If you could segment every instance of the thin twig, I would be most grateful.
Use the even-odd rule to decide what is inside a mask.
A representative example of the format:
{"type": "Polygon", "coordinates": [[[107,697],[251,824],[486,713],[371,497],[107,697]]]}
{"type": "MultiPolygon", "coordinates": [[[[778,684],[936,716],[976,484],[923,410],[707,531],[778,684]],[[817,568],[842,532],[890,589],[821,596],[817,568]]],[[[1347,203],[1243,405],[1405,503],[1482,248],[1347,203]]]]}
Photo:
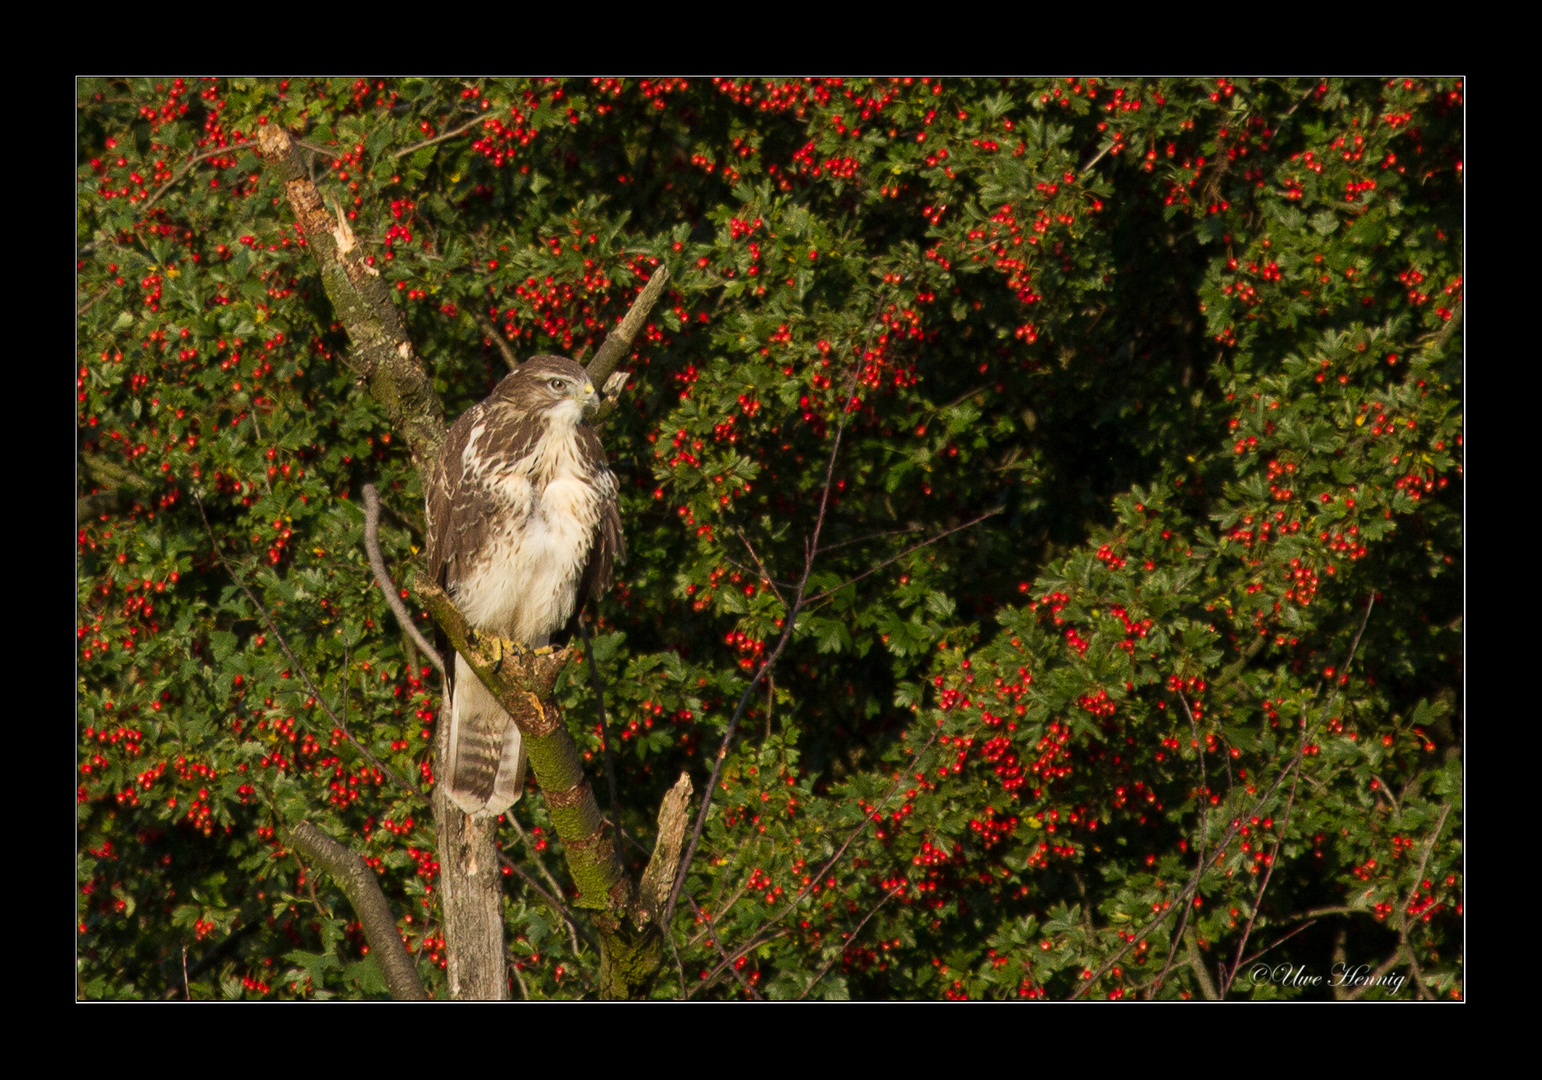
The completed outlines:
{"type": "Polygon", "coordinates": [[[771,727],[775,698],[774,673],[767,677],[766,683],[767,687],[767,696],[764,739],[770,740],[771,732],[771,727]]]}
{"type": "Polygon", "coordinates": [[[689,996],[687,989],[682,960],[680,955],[679,948],[672,933],[665,932],[665,937],[669,945],[676,968],[679,987],[679,996],[676,1000],[685,1001],[689,996]]]}
{"type": "MultiPolygon", "coordinates": [[[[1424,872],[1434,845],[1452,808],[1452,804],[1448,802],[1444,806],[1440,817],[1425,843],[1418,868],[1415,875],[1415,882],[1414,891],[1417,891],[1418,883],[1422,881],[1424,872]]],[[[1405,907],[1412,903],[1414,893],[1411,892],[1405,907]]]]}
{"type": "MultiPolygon", "coordinates": [[[[730,959],[718,936],[713,933],[709,942],[728,965],[728,969],[746,992],[757,1000],[764,1000],[763,995],[749,982],[743,976],[736,965],[736,961],[730,959]]],[[[686,901],[698,918],[703,918],[704,914],[696,904],[693,899],[687,896],[686,901]]]]}
{"type": "Polygon", "coordinates": [[[366,483],[362,488],[365,504],[365,520],[364,539],[367,556],[378,584],[389,606],[400,624],[419,649],[425,652],[444,680],[448,678],[445,661],[438,651],[419,630],[401,598],[399,590],[392,580],[379,548],[378,531],[381,505],[377,489],[372,483],[366,483]]]}
{"type": "Polygon", "coordinates": [[[1294,801],[1299,785],[1299,768],[1293,776],[1291,791],[1286,800],[1285,811],[1279,832],[1271,849],[1266,869],[1252,903],[1244,929],[1234,954],[1234,959],[1230,971],[1226,972],[1220,986],[1220,999],[1224,1000],[1243,963],[1242,957],[1278,859],[1279,852],[1288,828],[1294,801]]]}
{"type": "Polygon", "coordinates": [[[397,160],[420,149],[448,140],[485,121],[491,117],[480,114],[467,123],[457,128],[426,140],[415,143],[396,151],[392,155],[393,160],[397,160]]]}
{"type": "Polygon", "coordinates": [[[1311,86],[1307,90],[1285,113],[1282,119],[1289,117],[1316,92],[1318,86],[1321,85],[1320,81],[1314,79],[1311,86]]]}
{"type": "Polygon", "coordinates": [[[895,535],[902,535],[922,531],[924,526],[916,525],[898,529],[882,531],[863,536],[827,544],[824,550],[828,552],[850,545],[864,543],[868,541],[895,535]]]}
{"type": "MultiPolygon", "coordinates": [[[[258,420],[258,411],[257,402],[254,396],[252,404],[251,418],[258,446],[263,442],[263,438],[258,420]]],[[[266,472],[260,473],[265,489],[270,497],[272,494],[272,487],[266,472]]]]}
{"type": "Polygon", "coordinates": [[[1305,921],[1300,925],[1277,939],[1273,943],[1243,959],[1242,964],[1252,963],[1290,938],[1316,924],[1316,918],[1305,921]]]}
{"type": "Polygon", "coordinates": [[[210,525],[202,499],[194,490],[191,494],[198,506],[216,558],[252,604],[278,642],[293,669],[300,675],[312,697],[349,741],[383,774],[399,786],[411,792],[426,802],[428,797],[414,784],[383,763],[348,729],[346,722],[339,717],[325,699],[291,649],[266,609],[226,560],[210,525]]]}
{"type": "MultiPolygon", "coordinates": [[[[1205,751],[1199,735],[1197,723],[1186,697],[1180,690],[1177,695],[1189,722],[1198,754],[1201,776],[1201,790],[1200,799],[1201,817],[1198,848],[1199,852],[1197,861],[1199,866],[1205,866],[1208,836],[1208,818],[1209,794],[1205,751]]],[[[1180,916],[1179,923],[1170,941],[1169,951],[1161,971],[1151,986],[1150,994],[1154,995],[1160,988],[1176,957],[1176,952],[1185,932],[1189,909],[1185,907],[1180,916]]]]}
{"type": "Polygon", "coordinates": [[[687,942],[689,946],[694,946],[706,935],[712,933],[714,923],[724,918],[732,908],[743,896],[747,890],[749,878],[747,876],[739,887],[717,911],[715,915],[701,912],[705,929],[687,942]]]}
{"type": "Polygon", "coordinates": [[[202,161],[212,157],[236,153],[236,149],[231,147],[220,147],[205,152],[188,159],[176,173],[152,195],[135,210],[142,215],[146,211],[168,190],[186,176],[193,166],[202,161]]]}
{"type": "MultiPolygon", "coordinates": [[[[1292,760],[1280,773],[1248,813],[1234,818],[1227,832],[1217,846],[1216,863],[1223,856],[1232,839],[1241,828],[1242,821],[1256,816],[1274,795],[1286,778],[1295,774],[1304,758],[1306,746],[1332,705],[1341,684],[1336,682],[1332,694],[1320,710],[1318,724],[1308,727],[1303,705],[1302,736],[1292,760]]],[[[1175,909],[1186,909],[1190,898],[1197,889],[1203,876],[1205,864],[1201,861],[1175,903],[1145,925],[1073,991],[1069,1000],[1076,1000],[1086,993],[1096,981],[1134,947],[1135,943],[1169,918],[1175,909]]],[[[1375,600],[1372,593],[1348,655],[1338,671],[1347,681],[1347,669],[1357,651],[1375,600]]]]}
{"type": "Polygon", "coordinates": [[[805,541],[805,566],[790,609],[786,609],[783,633],[774,649],[757,671],[741,697],[720,744],[709,783],[703,791],[702,802],[693,831],[691,841],[682,860],[665,912],[663,926],[669,926],[682,887],[701,837],[718,780],[739,722],[756,687],[770,671],[788,644],[794,631],[818,548],[818,537],[824,522],[835,466],[848,413],[843,407],[829,457],[821,499],[811,539],[805,541]]]}
{"type": "Polygon", "coordinates": [[[1106,144],[1081,170],[1081,175],[1085,176],[1090,173],[1094,167],[1119,141],[1115,139],[1106,144]]]}
{"type": "Polygon", "coordinates": [[[489,319],[478,311],[473,311],[473,318],[483,330],[486,335],[498,348],[508,369],[512,372],[520,366],[519,360],[505,339],[501,329],[489,319]]]}
{"type": "MultiPolygon", "coordinates": [[[[1390,957],[1376,968],[1368,978],[1354,989],[1342,994],[1342,1000],[1353,1000],[1358,998],[1367,990],[1380,984],[1381,978],[1397,964],[1400,960],[1409,961],[1411,958],[1405,945],[1400,944],[1390,957]]],[[[1336,989],[1342,991],[1342,982],[1336,989]]]]}
{"type": "Polygon", "coordinates": [[[1433,353],[1443,350],[1462,323],[1463,315],[1464,301],[1459,299],[1453,307],[1449,318],[1441,329],[1421,339],[1422,347],[1425,351],[1433,353]]]}
{"type": "Polygon", "coordinates": [[[291,141],[295,145],[326,157],[335,159],[342,156],[342,151],[334,147],[329,147],[291,136],[291,141]]]}
{"type": "Polygon", "coordinates": [[[1189,723],[1197,752],[1201,775],[1201,829],[1199,847],[1199,863],[1204,863],[1208,838],[1208,818],[1209,796],[1207,763],[1204,741],[1201,737],[1193,710],[1180,689],[1177,694],[1189,723]]]}
{"type": "MultiPolygon", "coordinates": [[[[570,934],[570,942],[576,955],[581,950],[579,939],[579,923],[576,916],[555,896],[544,888],[526,871],[500,851],[498,855],[499,861],[507,867],[564,919],[570,934]]],[[[593,948],[598,950],[598,944],[585,932],[582,937],[593,948]]]]}
{"type": "Polygon", "coordinates": [[[1395,815],[1401,817],[1401,811],[1398,799],[1384,779],[1378,775],[1373,773],[1372,778],[1378,785],[1376,790],[1388,800],[1391,804],[1395,815]]]}
{"type": "Polygon", "coordinates": [[[349,696],[349,684],[351,680],[351,649],[345,642],[344,647],[344,662],[342,666],[342,686],[340,712],[342,723],[346,725],[348,716],[349,696]]]}
{"type": "MultiPolygon", "coordinates": [[[[552,896],[560,897],[563,890],[540,857],[530,836],[526,833],[513,813],[507,813],[504,818],[513,828],[524,844],[532,861],[550,887],[550,894],[537,888],[538,892],[545,896],[569,922],[571,931],[576,918],[572,913],[562,906],[560,900],[553,900],[552,896]]],[[[575,940],[574,947],[576,953],[577,945],[575,940]]]]}
{"type": "Polygon", "coordinates": [[[752,545],[741,529],[735,529],[736,533],[754,561],[762,578],[770,587],[778,602],[787,610],[788,606],[776,583],[752,545]]]}
{"type": "MultiPolygon", "coordinates": [[[[1410,963],[1414,963],[1412,951],[1408,946],[1409,925],[1407,912],[1417,894],[1424,877],[1424,872],[1437,839],[1452,808],[1452,804],[1449,802],[1444,805],[1439,819],[1425,842],[1418,867],[1408,895],[1401,905],[1399,911],[1399,940],[1409,957],[1410,963]]],[[[1421,990],[1423,989],[1422,980],[1419,980],[1421,990]]]]}
{"type": "Polygon", "coordinates": [[[90,300],[83,306],[77,310],[77,316],[83,316],[86,312],[109,293],[112,287],[111,284],[105,286],[90,300]]]}
{"type": "MultiPolygon", "coordinates": [[[[784,607],[784,630],[776,646],[754,675],[740,698],[717,753],[710,779],[703,792],[702,803],[694,825],[691,840],[682,859],[666,905],[662,924],[668,934],[674,911],[704,829],[708,813],[731,742],[752,695],[762,678],[768,678],[793,635],[799,614],[804,605],[807,587],[818,551],[819,538],[824,525],[833,483],[833,475],[845,428],[851,414],[850,403],[856,372],[854,364],[842,384],[838,418],[812,532],[805,540],[805,564],[790,607],[784,607]]],[[[871,344],[874,324],[870,324],[858,357],[865,356],[871,344]]],[[[597,367],[611,341],[607,341],[591,365],[597,367]]],[[[685,991],[682,970],[682,991],[687,998],[691,993],[685,991]]]]}
{"type": "Polygon", "coordinates": [[[927,539],[878,564],[835,587],[806,599],[805,605],[814,603],[833,595],[848,586],[919,550],[1002,512],[1005,507],[997,507],[976,518],[927,539]]]}
{"type": "MultiPolygon", "coordinates": [[[[868,827],[876,816],[880,816],[899,787],[904,775],[903,771],[897,773],[891,787],[872,813],[864,813],[862,822],[850,833],[837,851],[779,912],[767,918],[732,955],[734,960],[773,938],[761,937],[765,932],[795,911],[801,902],[830,872],[838,864],[852,844],[868,827]]],[[[914,754],[914,768],[943,732],[940,724],[925,744],[914,754]]],[[[687,997],[710,984],[722,970],[721,965],[686,995],[687,997]]]]}
{"type": "Polygon", "coordinates": [[[682,993],[680,1000],[687,1000],[698,992],[712,987],[727,968],[729,964],[748,954],[752,949],[788,937],[793,931],[789,928],[783,928],[761,939],[757,939],[753,946],[741,946],[729,955],[729,960],[721,963],[711,971],[704,974],[700,981],[692,985],[689,991],[682,993]]]}
{"type": "MultiPolygon", "coordinates": [[[[721,559],[730,566],[746,574],[761,574],[760,568],[736,558],[725,549],[720,552],[721,559]]],[[[771,580],[771,584],[780,589],[792,589],[796,582],[771,580]]]]}
{"type": "Polygon", "coordinates": [[[1423,980],[1421,968],[1411,950],[1405,946],[1404,951],[1404,959],[1409,965],[1410,973],[1422,999],[1429,1000],[1435,1000],[1435,996],[1429,989],[1423,980]]]}
{"type": "Polygon", "coordinates": [[[885,894],[873,908],[867,913],[854,930],[847,934],[841,947],[820,969],[809,984],[798,996],[797,1000],[803,1000],[822,979],[837,959],[841,958],[850,947],[867,923],[885,903],[903,890],[903,886],[896,886],[885,894]]]}

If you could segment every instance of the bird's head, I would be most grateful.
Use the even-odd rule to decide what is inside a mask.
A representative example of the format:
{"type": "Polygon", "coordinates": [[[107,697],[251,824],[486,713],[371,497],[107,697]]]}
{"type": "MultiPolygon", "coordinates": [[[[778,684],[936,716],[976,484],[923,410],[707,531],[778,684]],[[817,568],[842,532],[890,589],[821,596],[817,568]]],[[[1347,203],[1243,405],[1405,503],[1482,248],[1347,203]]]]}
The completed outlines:
{"type": "Polygon", "coordinates": [[[586,413],[600,405],[601,397],[581,366],[570,359],[552,355],[540,355],[529,359],[500,383],[498,393],[526,410],[551,412],[553,419],[568,418],[575,423],[586,413]]]}

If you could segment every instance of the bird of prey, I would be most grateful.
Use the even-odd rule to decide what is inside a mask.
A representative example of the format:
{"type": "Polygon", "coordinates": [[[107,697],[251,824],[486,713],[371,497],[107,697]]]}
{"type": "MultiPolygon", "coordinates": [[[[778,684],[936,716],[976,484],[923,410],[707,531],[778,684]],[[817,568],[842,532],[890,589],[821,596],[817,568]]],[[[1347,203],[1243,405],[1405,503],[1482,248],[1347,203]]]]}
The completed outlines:
{"type": "MultiPolygon", "coordinates": [[[[534,649],[549,645],[552,636],[570,625],[588,598],[601,596],[611,585],[613,566],[625,558],[615,479],[598,436],[582,417],[602,400],[581,366],[567,358],[545,355],[531,358],[501,381],[489,397],[462,415],[448,432],[427,498],[429,571],[476,630],[534,649]]],[[[450,799],[468,814],[496,817],[521,797],[526,758],[517,726],[457,653],[452,681],[448,762],[443,764],[450,799]]]]}

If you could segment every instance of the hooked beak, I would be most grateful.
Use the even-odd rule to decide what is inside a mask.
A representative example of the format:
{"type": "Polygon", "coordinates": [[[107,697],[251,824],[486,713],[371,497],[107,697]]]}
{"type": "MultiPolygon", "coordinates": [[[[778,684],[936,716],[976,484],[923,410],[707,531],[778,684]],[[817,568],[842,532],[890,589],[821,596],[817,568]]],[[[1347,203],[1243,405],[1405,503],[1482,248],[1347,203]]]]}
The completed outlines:
{"type": "Polygon", "coordinates": [[[591,415],[596,411],[602,402],[602,398],[596,390],[591,382],[586,381],[583,388],[584,395],[581,400],[582,410],[585,415],[591,415]]]}

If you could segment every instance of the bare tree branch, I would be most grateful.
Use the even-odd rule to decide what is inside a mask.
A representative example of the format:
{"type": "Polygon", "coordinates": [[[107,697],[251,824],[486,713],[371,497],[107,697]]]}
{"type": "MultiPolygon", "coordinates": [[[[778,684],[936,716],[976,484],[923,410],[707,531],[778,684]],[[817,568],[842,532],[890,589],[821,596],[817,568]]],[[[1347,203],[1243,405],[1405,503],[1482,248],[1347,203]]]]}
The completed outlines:
{"type": "MultiPolygon", "coordinates": [[[[719,937],[715,933],[707,937],[709,947],[710,945],[728,966],[726,970],[731,973],[742,989],[755,1000],[764,1001],[764,997],[752,983],[745,979],[736,960],[730,958],[719,937]]],[[[704,914],[692,898],[687,894],[684,898],[697,918],[703,918],[704,914]]],[[[684,982],[683,969],[680,974],[682,986],[684,982]]],[[[677,967],[679,963],[678,951],[676,951],[677,967]]]]}
{"type": "Polygon", "coordinates": [[[515,815],[509,812],[504,819],[514,830],[524,845],[532,861],[549,887],[552,894],[561,896],[562,888],[546,866],[529,834],[525,831],[515,815]]]}
{"type": "Polygon", "coordinates": [[[364,538],[367,555],[377,582],[398,622],[420,650],[427,654],[431,662],[438,670],[442,679],[448,679],[445,661],[437,650],[421,632],[401,599],[399,590],[391,578],[379,548],[378,531],[381,504],[377,490],[373,484],[366,483],[362,488],[366,507],[364,538]]]}
{"type": "Polygon", "coordinates": [[[783,607],[784,611],[789,609],[787,603],[774,579],[742,530],[735,530],[741,541],[754,561],[762,579],[768,584],[777,600],[783,607]]]}
{"type": "Polygon", "coordinates": [[[579,937],[598,950],[598,944],[586,930],[582,930],[575,914],[555,895],[544,888],[526,871],[507,856],[499,853],[499,861],[541,898],[549,907],[563,918],[569,932],[571,944],[576,955],[580,950],[579,937]]]}
{"type": "Polygon", "coordinates": [[[628,350],[669,281],[669,271],[661,264],[653,272],[646,285],[634,302],[618,327],[610,332],[585,369],[594,384],[601,385],[607,381],[616,368],[621,358],[628,350]]]}
{"type": "Polygon", "coordinates": [[[302,139],[296,138],[292,140],[295,145],[326,157],[335,159],[342,156],[342,152],[334,147],[329,147],[302,139]]]}
{"type": "Polygon", "coordinates": [[[1432,354],[1437,354],[1444,350],[1462,323],[1464,306],[1464,301],[1460,300],[1453,306],[1450,317],[1441,329],[1428,337],[1427,343],[1423,345],[1424,350],[1432,354]]]}
{"type": "MultiPolygon", "coordinates": [[[[1208,839],[1208,781],[1204,743],[1199,734],[1197,721],[1185,696],[1180,690],[1177,695],[1187,717],[1197,751],[1201,777],[1201,795],[1200,800],[1201,816],[1198,847],[1198,865],[1203,867],[1206,861],[1206,846],[1208,839]]],[[[1174,962],[1178,946],[1183,939],[1189,912],[1186,906],[1180,915],[1178,924],[1172,936],[1167,956],[1161,971],[1149,986],[1148,999],[1160,989],[1167,974],[1174,962]]]]}
{"type": "Polygon", "coordinates": [[[1279,832],[1272,847],[1265,871],[1248,914],[1248,918],[1234,954],[1234,961],[1229,971],[1225,971],[1220,990],[1220,998],[1224,1000],[1243,963],[1242,957],[1276,865],[1279,853],[1289,822],[1299,784],[1299,768],[1293,776],[1291,790],[1286,800],[1285,811],[1279,832]]]}
{"type": "Polygon", "coordinates": [[[663,919],[665,926],[669,925],[692,860],[697,849],[718,780],[740,720],[756,687],[769,673],[790,641],[802,608],[807,585],[818,549],[818,541],[827,509],[835,465],[848,413],[843,407],[830,453],[820,502],[811,538],[805,541],[805,562],[802,576],[796,590],[791,608],[785,609],[784,630],[776,646],[757,671],[744,691],[726,730],[716,756],[711,776],[705,789],[690,841],[672,889],[663,919]]]}
{"type": "Polygon", "coordinates": [[[110,284],[105,286],[90,300],[77,310],[77,316],[82,316],[87,312],[98,302],[108,295],[112,287],[110,284]]]}
{"type": "Polygon", "coordinates": [[[269,123],[258,128],[258,143],[267,169],[283,183],[287,200],[321,274],[324,288],[353,345],[344,358],[351,370],[368,385],[370,394],[385,407],[391,425],[406,437],[423,487],[428,488],[446,430],[442,403],[406,332],[395,300],[369,262],[366,250],[353,239],[345,217],[334,218],[323,206],[324,200],[299,159],[290,136],[279,124],[269,123]]]}
{"type": "Polygon", "coordinates": [[[683,772],[663,801],[658,818],[655,845],[640,883],[640,901],[645,915],[651,918],[664,908],[671,894],[670,886],[676,879],[681,859],[681,848],[693,785],[687,772],[683,772]]]}
{"type": "MultiPolygon", "coordinates": [[[[806,603],[807,587],[819,549],[819,540],[825,521],[833,484],[833,476],[847,422],[851,414],[851,394],[857,371],[853,366],[842,383],[838,418],[821,490],[821,496],[811,535],[805,538],[804,567],[790,607],[784,607],[784,629],[776,646],[759,668],[742,694],[721,741],[688,845],[672,888],[662,921],[667,931],[705,826],[708,813],[726,757],[739,723],[757,686],[763,678],[768,678],[794,634],[798,616],[806,603]]],[[[864,355],[870,345],[873,327],[870,322],[867,335],[857,355],[864,355]]]]}
{"type": "Polygon", "coordinates": [[[1089,174],[1097,163],[1118,143],[1118,139],[1113,139],[1102,147],[1102,148],[1081,170],[1081,175],[1085,176],[1089,174]]]}
{"type": "Polygon", "coordinates": [[[1307,919],[1295,928],[1286,933],[1264,948],[1250,955],[1242,960],[1242,964],[1252,963],[1282,943],[1316,924],[1317,919],[1307,919]]]}
{"type": "Polygon", "coordinates": [[[428,996],[423,987],[414,964],[403,945],[395,920],[374,874],[358,855],[309,822],[304,820],[289,830],[290,841],[329,874],[348,899],[363,928],[364,933],[379,964],[392,997],[398,1000],[427,1000],[428,996]]]}

